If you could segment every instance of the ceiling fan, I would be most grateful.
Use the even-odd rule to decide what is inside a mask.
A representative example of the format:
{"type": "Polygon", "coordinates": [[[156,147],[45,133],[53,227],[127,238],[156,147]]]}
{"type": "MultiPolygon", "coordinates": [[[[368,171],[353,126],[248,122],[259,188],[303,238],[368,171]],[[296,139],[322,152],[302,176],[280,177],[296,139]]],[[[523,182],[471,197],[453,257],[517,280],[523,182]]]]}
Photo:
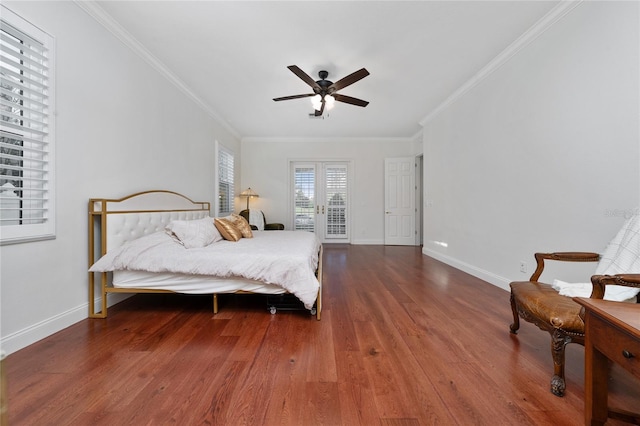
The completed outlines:
{"type": "Polygon", "coordinates": [[[362,107],[366,107],[369,102],[356,98],[336,93],[337,91],[354,83],[369,75],[369,72],[363,68],[335,82],[327,80],[329,73],[323,70],[318,73],[320,80],[316,81],[303,71],[296,64],[286,67],[290,70],[312,88],[314,93],[305,94],[281,97],[272,99],[275,101],[279,101],[296,99],[308,97],[312,97],[312,103],[315,109],[314,116],[322,116],[326,105],[327,110],[332,108],[334,101],[337,101],[362,107]]]}

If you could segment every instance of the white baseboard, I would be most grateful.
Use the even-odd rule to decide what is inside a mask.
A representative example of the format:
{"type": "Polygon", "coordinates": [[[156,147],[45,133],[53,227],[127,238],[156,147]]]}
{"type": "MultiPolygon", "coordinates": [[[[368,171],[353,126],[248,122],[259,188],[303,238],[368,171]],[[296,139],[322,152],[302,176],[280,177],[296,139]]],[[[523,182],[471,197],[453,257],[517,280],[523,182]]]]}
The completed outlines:
{"type": "Polygon", "coordinates": [[[513,281],[466,263],[454,258],[436,252],[423,247],[422,253],[426,255],[458,269],[485,281],[495,286],[510,292],[509,282],[513,281]]]}
{"type": "MultiPolygon", "coordinates": [[[[11,354],[72,325],[87,318],[88,316],[88,303],[86,303],[61,313],[6,336],[0,337],[0,347],[5,355],[11,354]]],[[[107,303],[109,307],[114,305],[131,296],[131,294],[108,294],[107,303]]],[[[98,303],[98,298],[95,303],[98,303]]]]}
{"type": "Polygon", "coordinates": [[[357,245],[382,245],[384,244],[384,240],[374,239],[352,239],[350,244],[357,245]]]}

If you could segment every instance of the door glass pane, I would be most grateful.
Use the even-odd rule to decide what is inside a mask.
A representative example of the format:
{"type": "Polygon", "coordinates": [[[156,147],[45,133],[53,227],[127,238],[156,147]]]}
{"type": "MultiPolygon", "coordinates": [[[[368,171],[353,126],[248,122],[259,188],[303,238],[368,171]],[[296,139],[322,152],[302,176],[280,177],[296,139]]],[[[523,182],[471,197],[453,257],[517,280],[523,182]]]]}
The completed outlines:
{"type": "Polygon", "coordinates": [[[347,212],[347,168],[344,166],[327,166],[325,170],[326,190],[326,238],[344,238],[347,234],[347,220],[346,216],[347,212]]]}
{"type": "Polygon", "coordinates": [[[315,231],[315,167],[311,166],[307,167],[302,167],[296,166],[294,170],[294,205],[295,211],[294,230],[303,230],[313,232],[315,231]]]}

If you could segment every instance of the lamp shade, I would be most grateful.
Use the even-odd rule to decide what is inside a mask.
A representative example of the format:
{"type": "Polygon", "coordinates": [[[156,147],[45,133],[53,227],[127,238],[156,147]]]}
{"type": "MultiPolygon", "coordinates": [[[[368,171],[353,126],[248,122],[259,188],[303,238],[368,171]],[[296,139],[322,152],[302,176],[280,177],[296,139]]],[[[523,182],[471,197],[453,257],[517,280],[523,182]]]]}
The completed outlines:
{"type": "Polygon", "coordinates": [[[245,197],[259,197],[259,195],[253,190],[250,187],[240,193],[240,196],[245,197]]]}
{"type": "Polygon", "coordinates": [[[253,190],[249,187],[248,188],[240,193],[241,198],[242,197],[246,197],[247,199],[247,206],[246,208],[248,211],[249,207],[249,202],[250,198],[257,197],[259,197],[259,195],[253,190]]]}

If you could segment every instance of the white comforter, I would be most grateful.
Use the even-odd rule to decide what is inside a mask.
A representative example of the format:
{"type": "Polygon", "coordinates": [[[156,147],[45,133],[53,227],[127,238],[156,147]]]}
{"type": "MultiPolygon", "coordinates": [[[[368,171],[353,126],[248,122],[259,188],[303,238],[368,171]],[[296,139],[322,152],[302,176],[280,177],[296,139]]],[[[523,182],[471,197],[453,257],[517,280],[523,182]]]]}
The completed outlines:
{"type": "Polygon", "coordinates": [[[314,233],[301,231],[253,231],[254,237],[249,239],[242,238],[238,242],[220,241],[201,248],[186,249],[165,232],[159,232],[142,237],[109,251],[89,269],[93,272],[104,272],[118,270],[131,270],[153,272],[165,272],[223,277],[238,276],[280,286],[300,299],[307,309],[311,309],[316,299],[319,286],[315,273],[318,265],[318,253],[320,244],[314,233]]]}

